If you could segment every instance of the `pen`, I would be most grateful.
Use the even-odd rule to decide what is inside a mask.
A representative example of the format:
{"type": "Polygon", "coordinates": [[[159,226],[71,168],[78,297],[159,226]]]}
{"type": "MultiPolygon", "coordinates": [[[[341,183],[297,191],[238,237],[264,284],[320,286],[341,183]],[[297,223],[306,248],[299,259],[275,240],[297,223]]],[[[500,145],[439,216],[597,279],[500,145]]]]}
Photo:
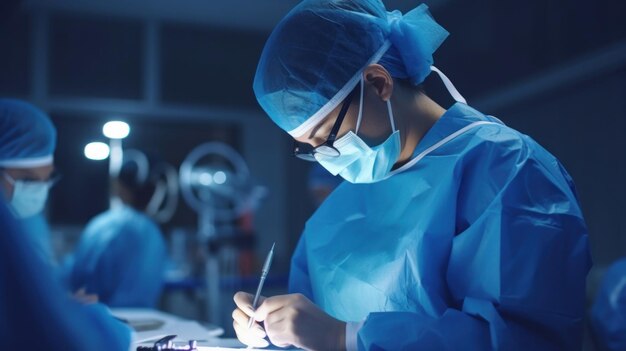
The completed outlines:
{"type": "MultiPolygon", "coordinates": [[[[253,302],[252,307],[253,310],[256,310],[258,302],[264,282],[267,276],[272,261],[274,250],[275,243],[274,242],[271,249],[268,254],[263,266],[262,271],[261,278],[258,286],[256,292],[253,302]]],[[[255,320],[253,315],[249,321],[248,325],[248,329],[250,329],[255,320]]]]}

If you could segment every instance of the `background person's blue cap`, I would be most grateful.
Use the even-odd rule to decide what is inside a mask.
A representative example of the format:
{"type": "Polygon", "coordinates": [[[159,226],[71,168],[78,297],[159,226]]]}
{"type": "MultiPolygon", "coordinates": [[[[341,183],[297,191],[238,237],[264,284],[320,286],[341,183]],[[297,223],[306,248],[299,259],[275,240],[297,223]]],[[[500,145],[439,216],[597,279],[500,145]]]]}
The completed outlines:
{"type": "Polygon", "coordinates": [[[44,166],[53,164],[53,155],[56,145],[56,129],[46,114],[32,105],[23,101],[14,99],[0,99],[0,168],[30,168],[44,166]]]}

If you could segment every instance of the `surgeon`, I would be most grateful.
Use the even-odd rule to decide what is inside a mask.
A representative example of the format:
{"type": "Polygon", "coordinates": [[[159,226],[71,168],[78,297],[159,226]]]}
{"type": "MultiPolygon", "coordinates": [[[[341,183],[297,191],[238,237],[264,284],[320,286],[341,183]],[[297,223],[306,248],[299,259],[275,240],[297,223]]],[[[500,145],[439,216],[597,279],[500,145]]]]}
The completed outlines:
{"type": "Polygon", "coordinates": [[[87,295],[97,295],[99,301],[111,307],[155,307],[163,286],[163,274],[167,252],[163,236],[157,224],[143,212],[154,206],[157,195],[156,189],[158,164],[148,158],[142,153],[132,151],[124,154],[137,156],[133,158],[126,158],[114,183],[114,194],[121,200],[121,204],[97,216],[90,221],[82,234],[75,251],[65,262],[67,279],[73,291],[83,291],[87,295]]]}
{"type": "Polygon", "coordinates": [[[53,174],[54,168],[53,155],[56,144],[56,130],[46,114],[29,103],[15,99],[0,99],[0,189],[9,205],[12,214],[19,220],[30,243],[35,248],[35,252],[51,265],[53,261],[52,249],[48,225],[42,214],[48,195],[49,190],[56,180],[53,174]]]}
{"type": "Polygon", "coordinates": [[[600,350],[613,351],[626,350],[626,259],[622,258],[613,264],[607,269],[591,311],[591,325],[595,341],[600,350]]]}
{"type": "Polygon", "coordinates": [[[254,311],[250,294],[239,292],[235,295],[234,328],[240,341],[253,346],[292,346],[314,350],[572,350],[581,349],[585,300],[585,277],[591,265],[586,225],[576,196],[573,181],[556,158],[530,138],[469,106],[443,73],[433,66],[433,53],[448,35],[423,4],[405,14],[387,11],[379,0],[303,0],[275,28],[262,51],[253,86],[258,101],[272,120],[295,139],[295,155],[316,162],[345,180],[309,219],[292,259],[288,295],[265,297],[254,311]],[[438,74],[457,102],[446,109],[423,92],[420,85],[432,71],[438,74]],[[255,324],[248,329],[248,322],[253,316],[255,324]]]}
{"type": "Polygon", "coordinates": [[[48,226],[41,213],[45,205],[49,189],[53,183],[53,155],[56,143],[56,130],[47,116],[39,109],[23,101],[12,99],[0,99],[0,179],[2,195],[0,199],[0,314],[0,339],[3,349],[37,349],[58,350],[101,349],[124,350],[129,348],[132,330],[113,318],[104,306],[97,304],[82,305],[70,298],[71,294],[62,289],[50,264],[51,256],[48,226]]]}

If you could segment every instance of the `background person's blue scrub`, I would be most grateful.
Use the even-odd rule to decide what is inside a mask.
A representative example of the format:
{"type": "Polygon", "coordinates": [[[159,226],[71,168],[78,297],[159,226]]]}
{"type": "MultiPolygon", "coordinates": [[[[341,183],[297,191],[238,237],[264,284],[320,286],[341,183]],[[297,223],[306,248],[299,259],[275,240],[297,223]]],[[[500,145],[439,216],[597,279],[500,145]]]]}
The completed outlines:
{"type": "Polygon", "coordinates": [[[93,219],[83,233],[75,252],[69,260],[69,281],[72,292],[84,288],[87,294],[97,294],[100,302],[104,303],[111,307],[155,307],[163,284],[163,274],[167,251],[161,232],[155,223],[144,214],[128,206],[121,207],[104,212],[93,219]]]}
{"type": "Polygon", "coordinates": [[[162,232],[156,222],[145,213],[155,195],[158,181],[157,167],[160,161],[135,150],[134,153],[140,160],[128,156],[113,182],[112,192],[120,201],[111,208],[93,218],[87,225],[73,254],[66,260],[64,267],[66,278],[73,291],[84,289],[85,293],[97,295],[100,302],[104,303],[111,307],[155,307],[161,292],[167,252],[162,232]]]}

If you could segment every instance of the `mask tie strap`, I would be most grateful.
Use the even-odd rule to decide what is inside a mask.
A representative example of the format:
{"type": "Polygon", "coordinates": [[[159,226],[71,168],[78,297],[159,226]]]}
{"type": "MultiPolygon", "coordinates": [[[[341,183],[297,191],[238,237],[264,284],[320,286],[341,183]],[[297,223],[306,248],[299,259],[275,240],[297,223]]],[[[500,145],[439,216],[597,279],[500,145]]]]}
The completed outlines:
{"type": "Polygon", "coordinates": [[[364,91],[364,87],[363,76],[361,76],[360,83],[360,92],[359,109],[357,122],[355,132],[355,134],[358,134],[358,130],[359,130],[362,119],[363,96],[364,91]]]}
{"type": "MultiPolygon", "coordinates": [[[[363,78],[361,78],[360,87],[360,95],[359,110],[356,128],[356,134],[358,134],[358,130],[359,130],[362,119],[363,96],[364,89],[363,78]]],[[[392,130],[392,133],[396,131],[395,123],[394,119],[391,105],[390,100],[387,100],[386,102],[392,130]]]]}
{"type": "Polygon", "coordinates": [[[390,100],[391,99],[387,100],[387,107],[390,120],[391,127],[392,129],[392,133],[397,131],[396,130],[393,114],[390,100]]]}
{"type": "Polygon", "coordinates": [[[454,99],[455,101],[467,104],[467,101],[458,91],[450,80],[444,73],[434,66],[431,66],[431,70],[437,73],[447,89],[450,94],[454,99]]]}
{"type": "Polygon", "coordinates": [[[8,174],[7,173],[3,171],[2,174],[6,181],[9,182],[10,185],[14,186],[16,182],[16,180],[8,174]]]}

